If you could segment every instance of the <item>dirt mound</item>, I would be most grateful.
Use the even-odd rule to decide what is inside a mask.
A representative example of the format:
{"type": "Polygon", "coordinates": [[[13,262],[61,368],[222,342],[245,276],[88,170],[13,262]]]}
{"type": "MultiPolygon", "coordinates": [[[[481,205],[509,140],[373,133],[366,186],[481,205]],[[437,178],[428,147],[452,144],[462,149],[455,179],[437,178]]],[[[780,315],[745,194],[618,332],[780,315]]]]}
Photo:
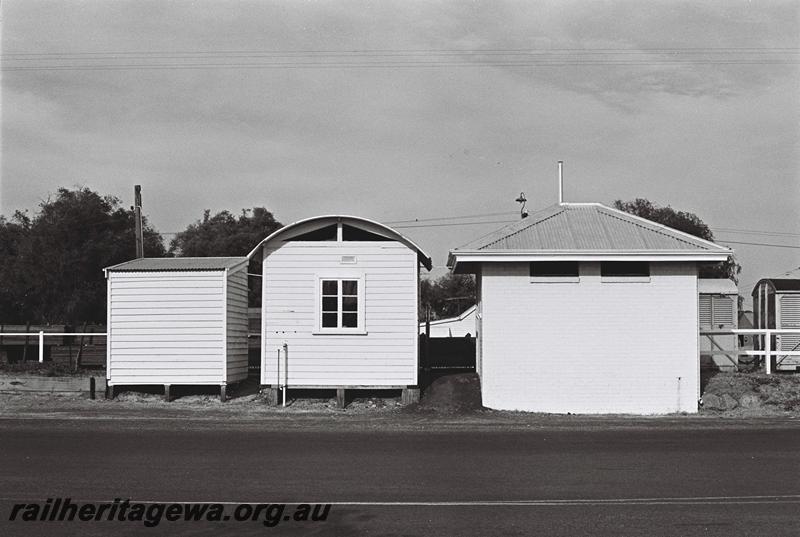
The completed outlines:
{"type": "Polygon", "coordinates": [[[478,374],[470,373],[443,376],[433,382],[423,393],[419,404],[406,407],[408,411],[445,413],[450,414],[461,414],[483,410],[481,395],[480,382],[478,374]]]}
{"type": "Polygon", "coordinates": [[[739,413],[757,415],[790,412],[800,412],[800,375],[793,374],[733,373],[718,373],[709,379],[702,397],[702,411],[714,413],[739,413]]]}

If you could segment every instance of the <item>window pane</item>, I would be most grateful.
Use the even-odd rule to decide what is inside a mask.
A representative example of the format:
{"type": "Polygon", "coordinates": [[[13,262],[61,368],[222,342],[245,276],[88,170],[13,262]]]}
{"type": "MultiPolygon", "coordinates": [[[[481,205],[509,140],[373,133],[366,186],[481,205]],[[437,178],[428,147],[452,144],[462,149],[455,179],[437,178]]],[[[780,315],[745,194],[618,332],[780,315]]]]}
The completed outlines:
{"type": "Polygon", "coordinates": [[[326,328],[337,328],[337,313],[323,313],[322,318],[322,326],[326,328]]]}
{"type": "Polygon", "coordinates": [[[649,277],[650,274],[648,262],[628,262],[609,261],[605,262],[601,262],[601,276],[620,277],[631,277],[638,276],[649,277]]]}
{"type": "Polygon", "coordinates": [[[358,282],[353,280],[342,280],[342,295],[357,295],[357,288],[358,282]]]}
{"type": "Polygon", "coordinates": [[[358,326],[358,321],[357,317],[358,317],[356,313],[342,313],[342,323],[343,327],[350,327],[354,328],[358,326]]]}
{"type": "Polygon", "coordinates": [[[530,263],[530,275],[533,277],[579,277],[578,268],[580,264],[576,261],[548,261],[546,262],[534,262],[530,263]]]}
{"type": "Polygon", "coordinates": [[[291,241],[337,241],[337,226],[334,224],[296,236],[286,240],[291,241]]]}
{"type": "Polygon", "coordinates": [[[323,280],[322,285],[322,291],[323,295],[334,295],[338,294],[338,281],[334,280],[323,280]]]}
{"type": "Polygon", "coordinates": [[[357,304],[358,300],[357,297],[342,297],[342,311],[349,311],[353,312],[357,311],[357,304]]]}
{"type": "Polygon", "coordinates": [[[337,297],[323,297],[322,302],[322,310],[325,312],[335,312],[338,310],[337,297]]]}

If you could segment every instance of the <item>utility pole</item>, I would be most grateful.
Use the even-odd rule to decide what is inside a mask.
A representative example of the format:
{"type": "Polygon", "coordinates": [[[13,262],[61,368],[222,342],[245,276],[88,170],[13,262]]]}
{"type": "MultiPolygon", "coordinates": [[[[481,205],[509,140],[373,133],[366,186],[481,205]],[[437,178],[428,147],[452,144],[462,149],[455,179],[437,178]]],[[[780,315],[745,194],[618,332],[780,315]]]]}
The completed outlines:
{"type": "Polygon", "coordinates": [[[135,221],[136,256],[136,258],[144,258],[143,247],[143,233],[141,207],[141,185],[135,185],[134,189],[135,197],[134,211],[135,221]]]}

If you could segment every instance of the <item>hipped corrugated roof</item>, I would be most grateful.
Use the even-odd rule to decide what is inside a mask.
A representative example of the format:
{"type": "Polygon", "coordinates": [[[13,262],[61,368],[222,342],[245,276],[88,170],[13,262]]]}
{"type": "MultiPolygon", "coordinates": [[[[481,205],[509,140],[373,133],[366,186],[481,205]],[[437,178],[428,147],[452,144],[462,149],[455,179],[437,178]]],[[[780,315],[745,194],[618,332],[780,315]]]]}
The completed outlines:
{"type": "Polygon", "coordinates": [[[577,204],[566,203],[552,206],[535,213],[524,219],[506,226],[487,236],[478,239],[459,248],[455,251],[565,251],[663,251],[710,252],[729,251],[726,248],[636,216],[596,203],[577,204]]]}
{"type": "Polygon", "coordinates": [[[174,271],[214,271],[230,269],[246,263],[249,258],[243,257],[184,257],[162,258],[139,258],[105,268],[109,271],[120,272],[174,271]]]}

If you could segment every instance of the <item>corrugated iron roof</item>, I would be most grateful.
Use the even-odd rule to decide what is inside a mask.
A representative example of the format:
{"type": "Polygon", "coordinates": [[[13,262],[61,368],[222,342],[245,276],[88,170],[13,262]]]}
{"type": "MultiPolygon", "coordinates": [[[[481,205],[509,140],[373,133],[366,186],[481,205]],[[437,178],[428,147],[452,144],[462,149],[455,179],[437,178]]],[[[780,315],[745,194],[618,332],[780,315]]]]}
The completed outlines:
{"type": "Polygon", "coordinates": [[[567,203],[552,206],[531,215],[525,219],[515,222],[459,248],[454,251],[552,251],[662,251],[709,252],[729,251],[723,247],[647,220],[600,204],[572,204],[567,203]]]}
{"type": "Polygon", "coordinates": [[[698,292],[704,294],[738,294],[738,289],[736,283],[729,279],[723,278],[698,278],[698,292]]]}
{"type": "Polygon", "coordinates": [[[174,257],[172,258],[139,258],[109,267],[105,270],[120,272],[174,271],[213,271],[231,269],[247,262],[248,257],[174,257]]]}
{"type": "Polygon", "coordinates": [[[780,278],[768,278],[761,281],[766,281],[771,282],[776,291],[800,291],[800,279],[780,278]]]}
{"type": "Polygon", "coordinates": [[[340,222],[364,229],[364,225],[377,228],[388,237],[405,244],[416,251],[418,256],[419,261],[429,272],[432,268],[432,260],[416,243],[407,237],[386,225],[379,222],[361,217],[349,215],[322,215],[300,220],[287,225],[271,234],[254,247],[248,255],[248,258],[252,257],[257,252],[266,244],[293,229],[299,226],[313,223],[321,225],[340,222]]]}

